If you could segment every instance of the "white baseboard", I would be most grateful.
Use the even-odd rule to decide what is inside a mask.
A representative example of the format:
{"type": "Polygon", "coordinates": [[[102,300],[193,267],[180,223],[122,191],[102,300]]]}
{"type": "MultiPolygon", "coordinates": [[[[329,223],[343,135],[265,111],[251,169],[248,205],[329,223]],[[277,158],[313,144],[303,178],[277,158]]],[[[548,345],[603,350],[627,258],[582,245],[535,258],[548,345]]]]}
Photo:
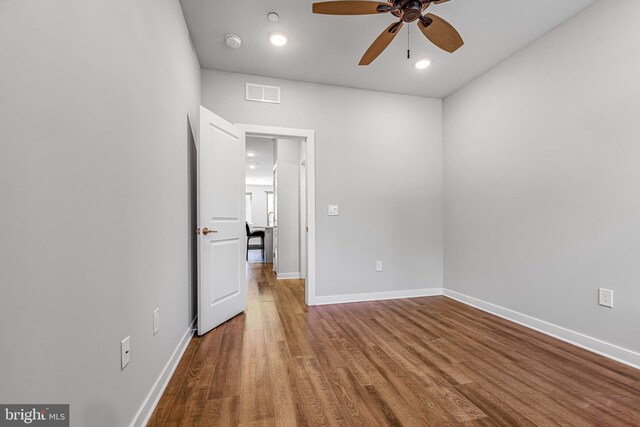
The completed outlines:
{"type": "Polygon", "coordinates": [[[197,319],[194,319],[190,326],[182,337],[176,348],[168,361],[130,424],[130,427],[146,426],[155,408],[168,384],[186,349],[194,334],[194,329],[197,319]]]}
{"type": "Polygon", "coordinates": [[[281,280],[290,279],[300,279],[301,277],[301,273],[299,272],[294,272],[292,273],[276,273],[277,279],[281,280]]]}
{"type": "Polygon", "coordinates": [[[576,346],[637,369],[640,369],[640,353],[635,352],[571,330],[550,323],[515,311],[456,292],[445,288],[442,292],[445,296],[471,306],[539,332],[566,342],[576,346]]]}
{"type": "Polygon", "coordinates": [[[315,296],[315,305],[343,304],[347,303],[373,301],[380,300],[401,299],[423,297],[442,295],[442,288],[429,288],[427,289],[422,289],[398,291],[394,291],[367,293],[342,295],[322,296],[315,296]]]}

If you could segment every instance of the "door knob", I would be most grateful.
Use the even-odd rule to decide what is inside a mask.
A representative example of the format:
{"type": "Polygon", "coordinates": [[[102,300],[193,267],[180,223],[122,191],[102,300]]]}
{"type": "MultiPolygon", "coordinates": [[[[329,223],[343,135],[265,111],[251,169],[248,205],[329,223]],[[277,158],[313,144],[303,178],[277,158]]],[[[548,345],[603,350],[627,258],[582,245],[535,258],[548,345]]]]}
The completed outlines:
{"type": "Polygon", "coordinates": [[[218,231],[212,230],[209,229],[205,227],[202,231],[202,234],[206,236],[207,235],[211,233],[218,233],[218,231]]]}

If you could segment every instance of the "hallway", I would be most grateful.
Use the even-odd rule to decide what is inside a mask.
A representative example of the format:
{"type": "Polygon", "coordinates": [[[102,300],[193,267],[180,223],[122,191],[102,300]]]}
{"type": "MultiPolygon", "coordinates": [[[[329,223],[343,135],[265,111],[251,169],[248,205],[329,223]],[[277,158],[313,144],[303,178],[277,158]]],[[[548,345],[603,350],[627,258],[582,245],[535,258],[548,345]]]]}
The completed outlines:
{"type": "Polygon", "coordinates": [[[385,425],[430,426],[453,425],[548,425],[601,426],[640,425],[640,374],[635,370],[443,297],[435,297],[307,308],[304,304],[304,286],[300,280],[276,281],[269,264],[249,264],[248,310],[203,337],[194,337],[151,418],[149,426],[322,425],[364,426],[385,425]]]}

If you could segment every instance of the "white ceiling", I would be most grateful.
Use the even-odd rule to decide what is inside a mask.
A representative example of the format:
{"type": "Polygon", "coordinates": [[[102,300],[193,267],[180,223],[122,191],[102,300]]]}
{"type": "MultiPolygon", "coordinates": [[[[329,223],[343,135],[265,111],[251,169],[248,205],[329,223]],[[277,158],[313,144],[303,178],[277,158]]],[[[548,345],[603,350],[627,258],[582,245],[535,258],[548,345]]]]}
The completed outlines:
{"type": "Polygon", "coordinates": [[[252,153],[256,155],[253,158],[247,157],[246,168],[246,181],[247,185],[273,185],[274,144],[272,139],[266,138],[247,137],[246,142],[246,150],[247,154],[252,153]],[[255,166],[255,170],[250,168],[251,165],[255,166]]]}
{"type": "Polygon", "coordinates": [[[439,5],[432,5],[429,10],[447,20],[457,28],[465,40],[465,46],[452,55],[440,50],[424,38],[415,23],[407,25],[382,55],[369,67],[360,67],[356,64],[373,40],[395,19],[390,14],[361,16],[333,16],[315,15],[311,13],[312,0],[181,0],[189,29],[202,67],[272,77],[440,98],[445,97],[595,1],[593,0],[455,0],[439,5]],[[267,34],[273,31],[281,31],[288,34],[290,43],[280,48],[274,47],[267,41],[267,34]],[[242,47],[234,50],[225,46],[224,35],[232,32],[242,37],[242,47]],[[433,59],[433,65],[427,70],[419,71],[412,66],[415,59],[427,56],[433,59]],[[410,30],[412,61],[406,60],[407,40],[407,26],[410,30]],[[267,12],[276,11],[281,19],[275,23],[267,20],[267,12]]]}

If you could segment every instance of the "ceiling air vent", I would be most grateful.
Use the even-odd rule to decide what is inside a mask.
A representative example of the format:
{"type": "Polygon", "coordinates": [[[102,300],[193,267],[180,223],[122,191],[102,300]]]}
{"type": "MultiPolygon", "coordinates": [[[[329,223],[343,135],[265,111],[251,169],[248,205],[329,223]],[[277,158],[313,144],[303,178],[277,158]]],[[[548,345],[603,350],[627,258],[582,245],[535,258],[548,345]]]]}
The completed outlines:
{"type": "Polygon", "coordinates": [[[280,87],[262,85],[247,83],[246,86],[246,100],[251,101],[269,103],[280,103],[280,87]]]}

